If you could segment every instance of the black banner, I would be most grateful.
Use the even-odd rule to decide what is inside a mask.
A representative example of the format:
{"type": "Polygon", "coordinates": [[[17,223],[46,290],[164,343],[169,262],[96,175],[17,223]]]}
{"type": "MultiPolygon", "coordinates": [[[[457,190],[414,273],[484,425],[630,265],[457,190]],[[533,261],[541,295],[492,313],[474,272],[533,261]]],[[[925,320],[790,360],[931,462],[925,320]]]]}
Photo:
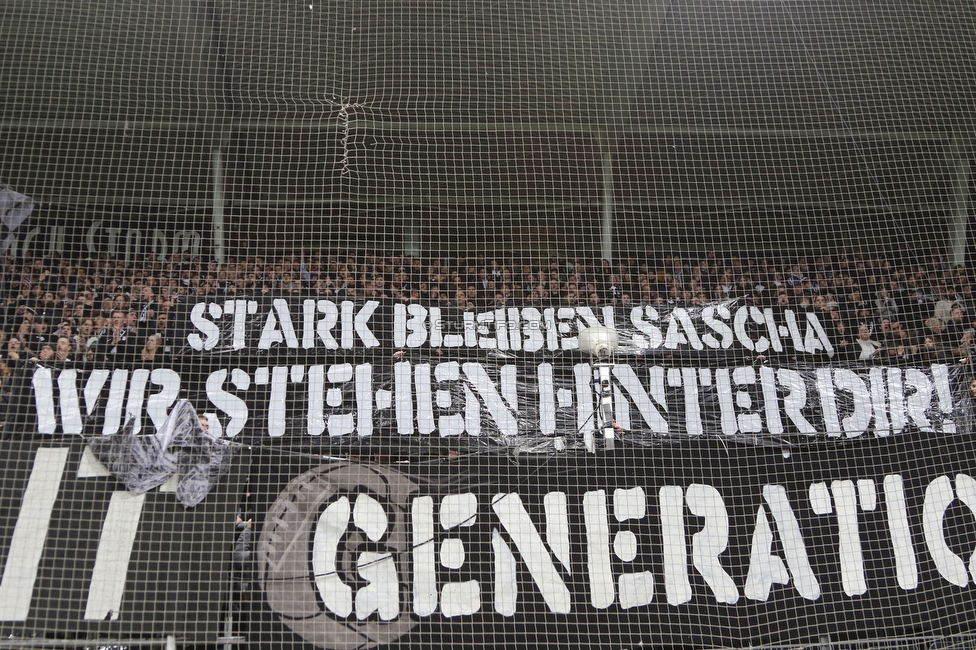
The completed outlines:
{"type": "Polygon", "coordinates": [[[179,505],[169,484],[145,494],[132,494],[93,457],[81,438],[50,441],[34,438],[0,442],[5,467],[0,478],[0,633],[5,637],[33,637],[44,633],[50,638],[118,638],[171,635],[190,641],[212,641],[218,635],[221,611],[226,611],[231,554],[235,536],[234,515],[247,457],[236,459],[236,472],[224,478],[199,506],[189,510],[179,505]]]}
{"type": "Polygon", "coordinates": [[[185,351],[206,354],[312,354],[357,353],[388,354],[396,350],[440,351],[451,354],[498,353],[509,355],[564,355],[579,349],[579,333],[591,327],[606,327],[618,332],[620,356],[642,356],[693,357],[730,363],[758,355],[799,361],[830,360],[840,358],[816,312],[758,305],[742,299],[700,306],[647,305],[590,307],[586,306],[512,306],[475,311],[417,303],[321,299],[294,292],[286,294],[271,292],[257,296],[242,296],[189,304],[174,324],[185,334],[185,351]]]}
{"type": "Polygon", "coordinates": [[[490,644],[526,647],[743,647],[761,644],[795,644],[951,634],[972,630],[976,612],[970,562],[976,543],[976,464],[972,436],[913,436],[812,445],[792,452],[707,439],[607,454],[522,459],[519,463],[482,456],[418,465],[385,466],[291,460],[269,452],[262,457],[264,499],[270,504],[262,522],[257,549],[258,592],[249,636],[281,647],[295,643],[334,649],[378,647],[419,648],[490,644]]]}
{"type": "Polygon", "coordinates": [[[41,209],[15,231],[15,237],[7,254],[18,255],[29,253],[36,257],[79,255],[94,258],[104,254],[125,262],[143,260],[151,256],[155,259],[164,260],[179,252],[192,257],[204,255],[210,247],[209,232],[212,227],[207,216],[183,210],[170,214],[145,214],[142,219],[106,212],[98,217],[90,219],[90,213],[86,215],[51,213],[41,209]]]}
{"type": "MultiPolygon", "coordinates": [[[[567,363],[508,362],[504,359],[461,360],[416,353],[372,363],[363,359],[337,359],[330,364],[253,365],[262,359],[230,366],[103,368],[29,364],[23,367],[15,400],[25,407],[12,409],[12,431],[35,430],[43,434],[113,434],[132,419],[136,433],[160,427],[177,398],[186,397],[209,418],[213,433],[250,444],[268,438],[323,445],[375,438],[439,438],[534,446],[572,443],[598,426],[596,410],[601,403],[599,369],[581,357],[567,363]]],[[[649,360],[633,359],[607,367],[614,420],[628,437],[649,438],[674,436],[771,437],[805,440],[819,435],[854,438],[870,433],[881,437],[912,431],[946,434],[971,430],[973,405],[966,366],[893,367],[856,364],[813,367],[756,365],[713,367],[658,365],[649,360]]]]}
{"type": "Polygon", "coordinates": [[[453,455],[422,463],[378,464],[330,461],[269,446],[236,455],[233,468],[199,506],[186,510],[165,487],[142,495],[128,493],[78,443],[3,443],[7,464],[0,485],[0,633],[5,635],[101,638],[171,635],[194,642],[216,642],[222,613],[232,606],[246,643],[338,649],[377,647],[426,648],[484,642],[525,646],[736,646],[915,637],[936,637],[973,631],[975,609],[971,560],[976,547],[976,447],[972,435],[937,436],[918,432],[885,438],[840,439],[781,449],[707,437],[597,453],[544,456],[453,455]],[[234,507],[246,502],[243,516],[254,519],[251,555],[234,553],[234,507]]]}

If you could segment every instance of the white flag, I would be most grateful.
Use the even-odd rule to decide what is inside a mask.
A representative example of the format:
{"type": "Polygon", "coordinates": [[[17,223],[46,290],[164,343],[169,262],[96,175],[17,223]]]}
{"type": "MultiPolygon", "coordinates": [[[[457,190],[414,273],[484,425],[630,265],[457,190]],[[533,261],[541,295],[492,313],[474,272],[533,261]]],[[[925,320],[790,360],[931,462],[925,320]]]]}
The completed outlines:
{"type": "Polygon", "coordinates": [[[24,222],[34,209],[35,204],[29,197],[12,190],[9,186],[0,184],[0,236],[2,240],[0,244],[0,256],[4,253],[14,241],[15,237],[14,231],[24,222]]]}

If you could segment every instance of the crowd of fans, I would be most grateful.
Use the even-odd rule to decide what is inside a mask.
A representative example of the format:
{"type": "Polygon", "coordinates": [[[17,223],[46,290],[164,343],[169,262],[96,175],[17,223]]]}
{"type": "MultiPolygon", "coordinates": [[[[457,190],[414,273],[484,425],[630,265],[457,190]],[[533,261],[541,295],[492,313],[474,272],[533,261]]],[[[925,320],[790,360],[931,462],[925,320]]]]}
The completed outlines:
{"type": "Polygon", "coordinates": [[[739,297],[767,305],[790,306],[817,311],[842,359],[880,359],[960,361],[967,358],[976,332],[976,303],[967,271],[936,256],[905,261],[842,253],[792,259],[748,258],[710,253],[694,260],[676,256],[630,257],[612,263],[605,260],[496,257],[483,253],[422,259],[401,254],[364,253],[287,255],[272,259],[253,256],[219,265],[183,254],[126,262],[104,255],[96,259],[4,257],[0,297],[0,379],[10,373],[10,360],[160,363],[180,349],[169,318],[181,304],[251,295],[291,294],[340,299],[384,299],[481,310],[505,306],[650,305],[691,307],[739,297]]]}

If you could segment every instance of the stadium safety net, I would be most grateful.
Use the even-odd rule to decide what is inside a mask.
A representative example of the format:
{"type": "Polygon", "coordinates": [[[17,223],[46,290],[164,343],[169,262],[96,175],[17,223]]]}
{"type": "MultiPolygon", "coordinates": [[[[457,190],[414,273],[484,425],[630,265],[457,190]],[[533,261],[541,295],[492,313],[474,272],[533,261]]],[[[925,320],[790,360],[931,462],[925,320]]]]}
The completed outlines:
{"type": "Polygon", "coordinates": [[[971,359],[976,337],[972,171],[976,125],[976,8],[971,3],[864,0],[555,0],[532,2],[401,0],[7,0],[0,4],[0,463],[0,647],[452,648],[823,647],[943,648],[976,646],[976,388],[971,359]]]}

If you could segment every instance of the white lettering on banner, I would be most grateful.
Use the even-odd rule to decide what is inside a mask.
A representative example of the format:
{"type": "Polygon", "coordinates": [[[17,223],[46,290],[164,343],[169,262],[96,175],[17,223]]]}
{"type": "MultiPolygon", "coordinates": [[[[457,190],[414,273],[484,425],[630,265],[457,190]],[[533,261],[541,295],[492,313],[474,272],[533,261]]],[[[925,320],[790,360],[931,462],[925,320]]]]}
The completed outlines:
{"type": "MultiPolygon", "coordinates": [[[[164,368],[135,370],[129,381],[129,371],[124,369],[112,371],[100,369],[90,373],[84,389],[87,416],[91,416],[99,404],[105,383],[110,375],[112,379],[104,412],[106,416],[101,434],[107,435],[117,432],[123,423],[123,403],[125,406],[124,420],[134,419],[133,433],[138,433],[143,425],[143,413],[147,414],[156,428],[161,427],[167,416],[168,410],[177,399],[180,388],[180,377],[174,370],[164,368]],[[160,389],[145,400],[147,385],[149,381],[160,389]]],[[[60,412],[61,430],[67,434],[82,434],[84,419],[81,414],[77,388],[78,371],[74,369],[62,369],[57,377],[59,410],[55,405],[52,368],[38,365],[32,377],[38,421],[38,434],[54,434],[57,429],[57,413],[60,412]]]]}
{"type": "MultiPolygon", "coordinates": [[[[73,369],[66,369],[59,374],[58,383],[60,398],[60,409],[63,433],[73,435],[82,433],[84,424],[81,414],[77,389],[77,371],[73,369]]],[[[153,420],[157,427],[162,425],[162,421],[157,422],[153,420]]],[[[178,376],[175,372],[169,371],[175,376],[178,382],[178,376]]]]}
{"type": "Polygon", "coordinates": [[[838,545],[841,567],[842,583],[846,594],[851,597],[864,594],[867,590],[863,553],[860,540],[859,523],[857,514],[858,504],[866,511],[874,510],[874,481],[859,481],[857,485],[851,480],[838,480],[831,483],[829,493],[825,484],[816,484],[811,487],[811,503],[816,514],[827,515],[836,512],[838,533],[838,545]]]}
{"type": "MultiPolygon", "coordinates": [[[[414,385],[416,390],[417,418],[418,432],[422,435],[429,435],[438,429],[434,415],[433,392],[431,388],[430,364],[417,364],[414,368],[414,385]]],[[[407,390],[397,396],[396,402],[409,400],[409,382],[404,386],[407,390]]],[[[408,431],[398,430],[404,435],[413,434],[412,423],[408,431]]],[[[410,363],[405,363],[404,373],[409,375],[410,363]]],[[[398,425],[400,425],[400,413],[398,409],[398,425]]]]}
{"type": "Polygon", "coordinates": [[[806,386],[800,373],[794,370],[783,368],[775,372],[779,388],[784,391],[783,404],[783,412],[786,416],[796,427],[799,433],[806,435],[811,435],[817,432],[816,428],[808,421],[802,411],[807,403],[807,395],[806,386]]]}
{"type": "Polygon", "coordinates": [[[340,617],[348,617],[352,612],[352,589],[340,580],[337,570],[336,561],[339,544],[348,527],[350,515],[350,507],[348,498],[343,496],[327,507],[320,517],[315,528],[312,553],[312,567],[316,587],[326,608],[340,617]]]}
{"type": "MultiPolygon", "coordinates": [[[[664,341],[660,328],[655,324],[659,318],[657,311],[651,306],[632,308],[630,316],[631,324],[642,334],[633,336],[634,345],[639,349],[655,349],[661,347],[664,341]]],[[[706,325],[711,325],[711,316],[705,319],[706,325]]]]}
{"type": "MultiPolygon", "coordinates": [[[[580,431],[592,420],[596,379],[589,363],[575,364],[570,375],[557,379],[552,364],[538,363],[531,376],[525,377],[526,366],[506,364],[492,370],[482,363],[447,361],[435,364],[395,362],[391,383],[385,373],[376,379],[372,363],[259,367],[251,374],[240,368],[215,370],[204,381],[209,404],[196,405],[202,413],[215,409],[215,422],[228,438],[239,435],[248,426],[252,410],[267,406],[266,434],[270,437],[284,436],[289,415],[303,416],[309,436],[372,435],[377,416],[394,423],[398,435],[480,436],[488,427],[494,434],[509,437],[523,434],[566,435],[573,432],[557,431],[557,421],[574,422],[580,431]],[[304,395],[305,410],[291,413],[296,395],[304,395]],[[537,422],[526,424],[524,413],[537,413],[537,422]],[[535,388],[520,392],[521,384],[535,388]]],[[[951,434],[956,431],[948,367],[937,363],[927,370],[874,367],[864,374],[847,368],[822,367],[807,373],[787,368],[742,366],[731,368],[669,368],[618,363],[612,368],[615,420],[627,429],[663,434],[674,433],[674,417],[682,423],[682,435],[704,435],[706,421],[726,435],[781,434],[788,429],[803,434],[825,433],[834,437],[859,437],[870,431],[879,436],[901,433],[909,423],[923,431],[951,434]],[[819,413],[818,428],[809,418],[819,413]],[[715,396],[703,402],[703,390],[715,396]]],[[[113,434],[132,418],[137,431],[150,422],[158,429],[181,390],[180,376],[169,368],[96,370],[85,376],[75,370],[38,366],[31,376],[39,433],[81,433],[85,419],[103,410],[102,434],[113,434]],[[84,416],[79,403],[78,381],[84,381],[84,416]]]]}
{"type": "MultiPolygon", "coordinates": [[[[126,413],[142,413],[144,401],[146,385],[149,379],[150,371],[144,368],[138,368],[133,371],[128,396],[128,401],[126,405],[126,413]]],[[[137,434],[142,430],[142,419],[141,417],[134,420],[132,433],[137,434]]]]}
{"type": "Polygon", "coordinates": [[[685,532],[683,501],[683,491],[681,486],[662,486],[658,493],[663,544],[664,574],[665,591],[668,604],[675,606],[691,601],[692,592],[687,564],[687,544],[685,532]]]}
{"type": "MultiPolygon", "coordinates": [[[[352,589],[342,582],[337,572],[336,561],[339,543],[349,524],[350,516],[349,500],[344,496],[326,508],[318,520],[313,541],[312,562],[316,586],[327,609],[339,616],[348,617],[353,611],[352,589]]],[[[386,621],[396,618],[399,614],[398,587],[399,581],[395,563],[391,554],[363,551],[356,562],[359,575],[367,581],[367,585],[358,590],[355,597],[355,611],[357,618],[364,619],[374,612],[378,612],[380,619],[386,621]]],[[[388,522],[381,505],[369,495],[359,494],[351,511],[353,524],[365,533],[368,538],[375,542],[380,540],[387,530],[388,522]]]]}
{"type": "MultiPolygon", "coordinates": [[[[976,515],[976,480],[965,474],[960,473],[955,476],[956,484],[957,496],[967,507],[970,511],[970,515],[976,515]]],[[[976,581],[976,550],[970,556],[968,565],[970,573],[976,581]]]]}
{"type": "Polygon", "coordinates": [[[896,573],[899,586],[906,591],[914,590],[918,585],[918,572],[915,551],[913,546],[908,518],[908,510],[904,487],[904,481],[901,475],[894,474],[885,476],[883,484],[890,537],[894,551],[896,566],[896,573]]]}
{"type": "MultiPolygon", "coordinates": [[[[488,609],[482,598],[494,599],[490,609],[507,618],[518,613],[520,565],[532,578],[531,584],[554,614],[571,614],[574,598],[565,579],[582,565],[586,568],[588,596],[575,601],[601,611],[615,604],[626,610],[654,603],[656,579],[664,582],[664,597],[671,607],[680,607],[697,598],[728,605],[738,604],[743,593],[749,600],[767,602],[773,585],[790,586],[804,599],[818,602],[823,596],[793,507],[783,486],[770,483],[762,487],[762,502],[757,511],[744,584],[740,587],[729,571],[730,515],[722,493],[712,485],[694,482],[686,487],[665,484],[656,491],[661,537],[647,533],[648,494],[642,486],[615,489],[610,510],[605,489],[589,491],[577,497],[576,512],[569,513],[571,498],[565,491],[545,494],[546,527],[543,535],[523,499],[516,491],[496,494],[485,504],[473,493],[448,494],[438,501],[430,496],[416,496],[411,499],[412,553],[406,554],[362,552],[346,561],[358,567],[377,566],[366,576],[370,583],[356,592],[344,580],[336,559],[350,551],[342,545],[353,526],[377,542],[388,532],[389,507],[367,494],[339,494],[316,520],[311,552],[314,584],[327,610],[340,617],[363,617],[377,610],[382,621],[394,620],[403,615],[398,597],[400,576],[412,576],[412,613],[421,618],[434,616],[438,608],[445,619],[472,615],[488,609]],[[457,531],[479,524],[479,531],[490,531],[490,555],[466,547],[480,542],[471,532],[463,541],[457,531]],[[627,571],[631,562],[645,562],[648,556],[663,557],[663,577],[648,571],[627,571]],[[457,580],[455,572],[464,567],[469,577],[493,575],[494,590],[483,591],[477,579],[457,580]],[[569,546],[569,521],[581,522],[579,546],[569,546]],[[692,570],[702,577],[706,589],[693,587],[692,570]],[[783,557],[773,552],[775,537],[783,557]],[[610,549],[619,562],[611,563],[610,549]],[[434,526],[439,516],[441,533],[434,526]]],[[[838,538],[818,541],[815,548],[828,548],[840,557],[839,571],[847,598],[868,594],[870,584],[885,584],[888,571],[896,571],[900,590],[917,589],[917,563],[912,546],[901,475],[886,475],[883,507],[879,501],[874,478],[843,479],[809,485],[809,510],[818,515],[837,515],[838,538]],[[890,539],[895,540],[895,565],[865,565],[861,537],[876,536],[875,527],[860,528],[857,511],[873,512],[884,507],[889,516],[873,518],[873,524],[889,524],[890,539]]],[[[949,549],[962,541],[948,536],[941,520],[955,499],[952,480],[943,475],[929,482],[922,505],[926,545],[946,582],[965,587],[969,578],[964,562],[949,549]]],[[[959,500],[971,509],[976,499],[976,481],[961,473],[954,480],[959,500]]],[[[308,551],[292,540],[272,540],[271,544],[288,544],[289,551],[305,558],[308,551]]],[[[970,557],[970,570],[976,578],[976,559],[970,557]]],[[[276,559],[284,552],[272,549],[276,559]]]]}
{"type": "MultiPolygon", "coordinates": [[[[152,370],[150,377],[150,382],[161,389],[148,398],[146,411],[157,431],[162,427],[168,415],[169,408],[174,404],[179,396],[181,384],[180,376],[175,371],[165,368],[157,368],[152,370]]],[[[136,418],[141,414],[136,413],[136,418]]]]}
{"type": "Polygon", "coordinates": [[[38,407],[37,430],[39,434],[51,434],[55,433],[57,425],[55,417],[53,383],[51,368],[39,365],[32,376],[32,385],[36,403],[38,407]]]}
{"type": "Polygon", "coordinates": [[[966,587],[970,581],[964,561],[950,549],[945,536],[944,518],[947,510],[954,500],[951,479],[947,476],[941,476],[930,482],[925,491],[922,518],[925,543],[940,575],[947,581],[960,587],[966,587]]]}
{"type": "MultiPolygon", "coordinates": [[[[40,567],[70,451],[67,447],[37,449],[16,518],[0,576],[0,621],[27,621],[40,567]]],[[[84,620],[117,620],[120,614],[132,550],[135,542],[146,496],[125,491],[112,491],[106,510],[95,505],[91,513],[105,512],[98,543],[90,574],[84,620]]],[[[94,456],[86,446],[77,466],[76,479],[110,477],[111,473],[94,456]]],[[[75,521],[80,512],[73,505],[70,518],[75,521]]],[[[88,563],[92,558],[77,561],[88,563]]],[[[3,549],[0,549],[0,558],[4,557],[3,549]]],[[[53,570],[61,570],[60,563],[53,570]]]]}
{"type": "Polygon", "coordinates": [[[394,333],[394,346],[399,347],[420,347],[427,339],[426,319],[428,312],[422,305],[416,304],[404,305],[398,302],[394,307],[395,326],[394,333]]]}
{"type": "Polygon", "coordinates": [[[110,374],[109,369],[96,369],[91,372],[85,385],[84,392],[84,396],[86,407],[86,415],[91,417],[99,403],[101,393],[110,374]]]}
{"type": "Polygon", "coordinates": [[[106,404],[102,434],[107,435],[115,433],[119,430],[124,421],[122,412],[129,376],[129,371],[125,369],[117,369],[112,372],[108,398],[106,404]]]}
{"type": "Polygon", "coordinates": [[[506,617],[513,617],[517,612],[518,586],[517,571],[518,567],[516,558],[497,528],[492,528],[491,543],[495,565],[494,576],[494,607],[496,612],[506,617]]]}
{"type": "Polygon", "coordinates": [[[615,596],[609,553],[610,539],[605,491],[601,489],[584,493],[582,502],[586,539],[587,561],[586,561],[589,583],[590,605],[597,609],[606,609],[613,604],[615,596]]]}
{"type": "MultiPolygon", "coordinates": [[[[734,332],[724,321],[731,320],[731,313],[725,305],[716,306],[706,306],[702,311],[702,318],[705,325],[712,331],[705,333],[702,337],[702,342],[711,349],[728,349],[734,344],[734,332]],[[721,339],[716,339],[711,332],[720,335],[721,339]]],[[[657,319],[656,312],[652,318],[657,319]]],[[[648,347],[657,347],[652,345],[648,347]]]]}
{"type": "Polygon", "coordinates": [[[13,531],[0,584],[0,621],[25,621],[28,615],[39,566],[69,450],[64,448],[41,448],[37,450],[13,531]]]}
{"type": "Polygon", "coordinates": [[[413,611],[418,616],[425,617],[435,613],[438,602],[436,580],[433,511],[433,499],[428,496],[414,498],[412,505],[414,581],[413,586],[413,611]]]}
{"type": "MultiPolygon", "coordinates": [[[[960,558],[953,549],[972,548],[973,540],[962,539],[964,527],[945,526],[946,513],[958,502],[976,514],[976,480],[966,473],[929,479],[920,503],[908,504],[902,475],[839,478],[812,484],[791,499],[783,485],[763,484],[748,553],[748,570],[741,588],[726,568],[736,560],[729,556],[730,514],[721,490],[707,483],[616,488],[610,501],[605,490],[547,492],[542,503],[526,503],[518,492],[503,492],[487,498],[471,492],[452,493],[436,498],[409,490],[402,505],[411,504],[412,554],[383,550],[397,521],[402,525],[403,509],[363,488],[337,492],[334,482],[321,482],[322,494],[307,494],[307,499],[323,498],[324,510],[313,509],[311,539],[302,525],[301,543],[276,533],[262,540],[280,567],[296,565],[285,554],[298,553],[297,566],[311,560],[311,581],[326,610],[336,617],[393,621],[403,616],[400,580],[412,580],[412,613],[419,618],[435,616],[439,604],[443,618],[468,616],[491,609],[508,618],[518,613],[519,571],[526,570],[533,580],[520,584],[537,591],[553,614],[571,614],[575,603],[602,611],[616,604],[627,610],[655,603],[655,580],[663,581],[665,601],[675,608],[697,599],[728,606],[739,602],[740,592],[752,601],[768,601],[773,585],[790,586],[802,597],[813,602],[824,597],[812,567],[838,571],[848,599],[887,587],[894,576],[901,591],[918,589],[918,566],[908,516],[909,506],[919,510],[925,547],[942,581],[965,589],[976,576],[976,557],[960,558]],[[809,515],[836,516],[838,535],[810,546],[841,558],[836,570],[821,562],[811,563],[797,511],[809,523],[809,515]],[[895,561],[865,563],[861,546],[866,539],[876,542],[886,525],[895,561]],[[566,577],[585,567],[587,596],[572,593],[566,577]],[[664,576],[632,570],[650,557],[664,557],[664,576]],[[343,580],[352,566],[363,581],[356,591],[343,580]],[[658,522],[648,522],[649,504],[657,506],[658,522]],[[480,587],[493,572],[493,591],[480,587]],[[360,534],[378,547],[363,549],[360,534]],[[539,529],[544,504],[545,529],[539,529]],[[689,580],[694,570],[703,580],[689,580]],[[351,543],[350,530],[360,531],[351,543]]],[[[70,449],[63,447],[37,449],[17,513],[0,578],[0,621],[27,621],[70,449]]],[[[145,496],[112,491],[108,509],[94,508],[92,512],[105,513],[87,593],[84,620],[116,619],[119,615],[145,496]]],[[[87,451],[79,462],[77,479],[107,475],[87,451]]],[[[282,598],[267,602],[274,608],[287,607],[294,600],[282,598]]],[[[286,490],[277,501],[294,499],[286,490]]]]}
{"type": "Polygon", "coordinates": [[[570,575],[572,574],[570,558],[569,525],[567,510],[567,501],[565,493],[555,491],[547,493],[544,499],[544,503],[546,526],[546,541],[555,556],[570,575]]]}
{"type": "Polygon", "coordinates": [[[283,340],[289,348],[298,348],[298,340],[291,319],[287,301],[283,299],[274,299],[272,308],[267,313],[265,325],[257,345],[258,350],[266,350],[271,348],[272,344],[280,344],[283,340]]]}
{"type": "Polygon", "coordinates": [[[571,598],[569,590],[560,576],[542,539],[518,495],[514,493],[496,495],[492,500],[491,507],[528,566],[529,572],[551,611],[558,613],[569,613],[571,609],[571,598]]]}
{"type": "MultiPolygon", "coordinates": [[[[146,494],[135,494],[125,491],[116,491],[111,494],[95,557],[84,616],[85,620],[117,620],[120,614],[130,558],[139,526],[146,494]]],[[[76,478],[81,479],[111,477],[111,473],[95,456],[87,445],[78,464],[76,478]]]]}
{"type": "Polygon", "coordinates": [[[777,526],[786,556],[786,565],[795,582],[796,590],[803,597],[813,602],[821,597],[821,589],[812,569],[796,516],[788,500],[785,488],[778,485],[766,485],[763,489],[763,498],[769,507],[777,526]]]}
{"type": "MultiPolygon", "coordinates": [[[[397,348],[463,348],[533,353],[578,350],[578,332],[597,326],[615,328],[615,311],[607,305],[598,314],[588,307],[513,307],[475,312],[456,312],[417,303],[393,303],[392,345],[397,348]]],[[[300,304],[276,297],[262,314],[257,300],[239,300],[194,304],[190,312],[190,323],[198,330],[187,335],[187,344],[196,351],[212,351],[218,343],[223,330],[229,330],[231,350],[277,348],[310,350],[319,347],[329,350],[378,347],[382,345],[368,325],[380,303],[372,300],[358,307],[351,301],[305,300],[300,304]],[[260,319],[261,333],[253,341],[248,324],[250,318],[260,319]],[[223,319],[233,316],[233,322],[225,326],[223,319]]],[[[663,318],[653,306],[632,307],[629,312],[629,333],[623,332],[623,343],[639,354],[653,350],[727,350],[737,343],[751,353],[834,354],[834,349],[815,312],[805,312],[803,332],[796,313],[787,309],[779,317],[772,309],[743,306],[732,312],[726,304],[704,306],[699,317],[685,308],[674,308],[663,318]],[[776,318],[785,318],[786,326],[779,323],[776,318]]]]}
{"type": "Polygon", "coordinates": [[[686,494],[686,500],[689,510],[695,515],[705,520],[702,530],[695,533],[692,538],[693,565],[711,589],[717,602],[727,604],[736,604],[739,599],[738,589],[731,577],[722,566],[720,556],[728,549],[729,523],[728,512],[720,493],[713,486],[701,484],[690,484],[686,494]]]}
{"type": "MultiPolygon", "coordinates": [[[[933,383],[938,399],[938,404],[941,411],[945,416],[951,415],[953,409],[951,393],[949,383],[949,368],[944,364],[937,364],[932,367],[933,383]]],[[[955,424],[950,420],[943,425],[943,430],[948,433],[955,433],[955,424]]]]}
{"type": "Polygon", "coordinates": [[[23,226],[13,231],[9,236],[11,240],[6,254],[13,256],[33,251],[36,257],[53,257],[57,255],[63,255],[65,250],[65,227],[56,225],[47,227],[36,227],[28,228],[23,226]],[[40,243],[35,246],[33,241],[40,237],[40,243]]]}
{"type": "Polygon", "coordinates": [[[287,379],[289,367],[277,366],[272,368],[258,368],[255,372],[255,384],[264,386],[269,384],[269,377],[271,387],[268,402],[267,425],[267,434],[271,437],[279,437],[285,434],[287,379]]]}
{"type": "MultiPolygon", "coordinates": [[[[201,339],[199,334],[193,333],[188,335],[187,342],[195,351],[212,350],[220,339],[220,327],[214,322],[204,317],[208,315],[213,319],[220,319],[225,311],[216,303],[198,303],[191,308],[190,317],[191,322],[198,330],[206,335],[206,339],[201,339]]],[[[236,341],[236,328],[235,330],[235,343],[236,341]]]]}
{"type": "MultiPolygon", "coordinates": [[[[367,585],[358,590],[356,597],[356,615],[361,620],[365,619],[374,612],[378,612],[380,619],[386,621],[395,619],[399,614],[399,580],[392,554],[387,552],[364,551],[357,560],[357,569],[360,577],[367,581],[367,585]]],[[[389,525],[389,521],[381,504],[370,495],[358,494],[353,510],[353,521],[355,526],[364,532],[370,541],[377,542],[386,534],[389,525]]]]}
{"type": "MultiPolygon", "coordinates": [[[[165,231],[158,229],[146,231],[115,226],[104,226],[103,220],[94,220],[87,228],[77,244],[83,244],[88,252],[94,254],[107,253],[126,262],[154,255],[161,261],[171,254],[187,252],[193,257],[200,254],[203,238],[200,232],[193,230],[165,231]]],[[[44,256],[63,255],[69,235],[63,225],[52,225],[17,229],[13,235],[14,239],[8,251],[12,256],[30,252],[39,257],[44,256]]]]}
{"type": "MultiPolygon", "coordinates": [[[[626,572],[621,573],[618,580],[620,606],[625,610],[651,603],[654,595],[654,577],[650,570],[632,573],[626,572]]],[[[615,489],[613,496],[614,516],[617,522],[640,521],[646,517],[646,498],[643,488],[636,487],[631,489],[615,489]]],[[[613,544],[614,553],[621,562],[632,562],[638,557],[639,543],[637,536],[630,529],[622,529],[615,534],[613,544]]]]}
{"type": "MultiPolygon", "coordinates": [[[[248,419],[248,407],[246,402],[236,395],[223,390],[223,386],[228,377],[228,371],[223,369],[214,372],[206,379],[206,390],[208,398],[212,405],[228,416],[229,420],[223,429],[227,437],[234,437],[242,431],[248,419]]],[[[247,373],[238,368],[233,368],[229,374],[231,385],[238,390],[245,391],[250,388],[251,378],[247,373]]],[[[310,405],[310,415],[312,410],[310,405]]]]}
{"type": "Polygon", "coordinates": [[[703,345],[688,313],[684,308],[675,308],[672,312],[664,342],[664,347],[668,349],[673,350],[690,345],[694,349],[699,351],[703,349],[703,345]]]}
{"type": "Polygon", "coordinates": [[[161,259],[165,259],[168,254],[187,252],[193,257],[200,255],[202,237],[198,231],[182,230],[171,233],[155,229],[150,236],[145,236],[139,230],[116,227],[102,227],[103,220],[94,220],[88,228],[85,235],[85,241],[88,252],[93,254],[106,253],[123,258],[127,261],[144,257],[150,254],[156,255],[161,259]],[[98,240],[105,237],[104,243],[98,240]],[[144,242],[150,238],[148,245],[144,242]]]}
{"type": "Polygon", "coordinates": [[[783,559],[772,553],[772,545],[774,540],[773,533],[764,505],[760,505],[757,512],[756,521],[751,540],[749,567],[743,591],[746,597],[752,600],[765,602],[769,597],[773,585],[788,585],[790,577],[783,559]]]}
{"type": "Polygon", "coordinates": [[[89,593],[84,616],[84,620],[116,620],[120,612],[128,567],[146,494],[134,494],[124,491],[117,491],[112,494],[100,537],[90,583],[89,593]]]}
{"type": "Polygon", "coordinates": [[[267,350],[280,344],[290,349],[311,349],[320,344],[326,349],[353,349],[358,344],[367,349],[379,346],[380,342],[369,328],[369,321],[379,304],[375,301],[368,301],[357,309],[355,303],[345,300],[338,305],[328,300],[306,300],[302,303],[300,340],[296,330],[288,301],[277,297],[263,315],[263,326],[257,341],[248,338],[247,316],[258,315],[259,303],[251,300],[229,300],[222,303],[197,303],[190,309],[190,322],[198,331],[187,334],[187,343],[194,351],[212,351],[220,341],[222,329],[218,322],[227,316],[233,316],[230,340],[231,349],[240,350],[253,346],[259,350],[267,350]],[[335,339],[334,328],[339,325],[339,343],[335,339]]]}
{"type": "MultiPolygon", "coordinates": [[[[481,590],[478,580],[452,581],[445,583],[441,593],[441,606],[443,615],[448,618],[474,614],[481,609],[481,590]]],[[[449,495],[442,498],[440,509],[440,523],[444,531],[473,526],[476,522],[477,510],[477,499],[475,495],[469,493],[449,495]]],[[[463,540],[454,537],[443,540],[440,549],[440,563],[443,568],[453,571],[461,569],[465,563],[466,555],[463,540]]]]}
{"type": "MultiPolygon", "coordinates": [[[[664,383],[665,373],[662,367],[651,367],[649,374],[648,388],[645,390],[641,381],[634,370],[628,364],[615,364],[612,373],[638,410],[647,426],[655,433],[667,434],[669,430],[666,417],[667,411],[667,404],[664,383]]],[[[577,376],[578,384],[585,389],[585,381],[583,377],[577,376]]],[[[623,410],[625,405],[622,401],[617,400],[617,410],[623,410]]],[[[586,411],[587,418],[592,410],[592,403],[588,403],[586,411]]],[[[588,365],[582,365],[583,369],[592,372],[588,365]]]]}
{"type": "Polygon", "coordinates": [[[246,320],[248,315],[256,314],[258,305],[256,301],[241,300],[225,301],[223,310],[223,314],[234,315],[233,333],[232,340],[232,349],[237,350],[243,349],[246,345],[246,320]]]}

